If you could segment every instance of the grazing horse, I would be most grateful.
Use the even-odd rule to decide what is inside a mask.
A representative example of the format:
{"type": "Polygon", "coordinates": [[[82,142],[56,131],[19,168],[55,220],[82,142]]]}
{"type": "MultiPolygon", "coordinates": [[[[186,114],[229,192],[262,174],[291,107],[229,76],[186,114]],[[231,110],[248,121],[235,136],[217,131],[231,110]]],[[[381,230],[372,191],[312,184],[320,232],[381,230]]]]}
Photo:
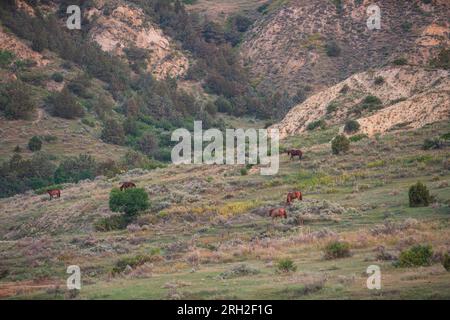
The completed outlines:
{"type": "Polygon", "coordinates": [[[297,199],[301,201],[303,200],[302,193],[299,191],[295,191],[293,192],[289,192],[287,196],[287,204],[290,205],[293,201],[293,200],[297,199]]]}
{"type": "Polygon", "coordinates": [[[301,150],[297,149],[291,149],[287,151],[287,153],[290,157],[291,160],[295,158],[294,157],[298,156],[299,158],[299,160],[301,160],[303,156],[303,152],[301,150]]]}
{"type": "Polygon", "coordinates": [[[59,189],[55,189],[53,190],[48,190],[47,192],[49,195],[50,196],[50,200],[54,198],[54,197],[59,198],[60,198],[61,194],[61,191],[59,189]]]}
{"type": "Polygon", "coordinates": [[[269,216],[273,218],[272,219],[278,218],[279,217],[287,219],[287,214],[285,209],[283,208],[274,208],[276,209],[271,209],[269,212],[269,216]]]}
{"type": "Polygon", "coordinates": [[[136,185],[134,183],[130,182],[124,182],[120,187],[120,191],[121,191],[131,188],[136,188],[136,185]]]}

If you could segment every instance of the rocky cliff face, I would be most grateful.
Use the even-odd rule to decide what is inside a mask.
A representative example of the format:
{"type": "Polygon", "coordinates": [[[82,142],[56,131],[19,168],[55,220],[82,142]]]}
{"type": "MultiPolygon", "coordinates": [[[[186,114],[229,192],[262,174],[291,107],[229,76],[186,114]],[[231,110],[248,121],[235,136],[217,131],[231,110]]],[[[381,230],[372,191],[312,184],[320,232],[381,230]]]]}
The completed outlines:
{"type": "Polygon", "coordinates": [[[353,74],[385,65],[399,57],[404,57],[412,64],[426,64],[442,47],[450,45],[450,33],[448,17],[450,16],[450,2],[446,0],[434,0],[427,4],[420,0],[405,1],[387,0],[375,2],[381,7],[381,30],[369,30],[366,24],[368,17],[366,10],[374,1],[363,0],[359,1],[349,0],[334,1],[326,0],[292,0],[256,24],[246,37],[241,49],[243,60],[261,87],[273,87],[285,90],[293,94],[304,85],[311,85],[316,92],[342,81],[353,74]],[[329,56],[326,51],[335,42],[341,51],[337,56],[329,56]]]}
{"type": "Polygon", "coordinates": [[[360,133],[371,135],[397,129],[418,128],[426,124],[444,120],[450,118],[450,83],[449,72],[445,70],[428,70],[416,67],[387,67],[375,72],[371,71],[357,74],[340,83],[312,96],[303,103],[293,108],[281,122],[273,127],[279,129],[283,138],[306,130],[309,123],[322,119],[329,125],[342,123],[348,119],[357,119],[361,126],[360,133]]]}
{"type": "Polygon", "coordinates": [[[147,69],[158,79],[169,77],[178,77],[184,75],[188,69],[189,65],[189,60],[183,53],[175,48],[172,40],[163,34],[162,30],[148,20],[140,8],[120,2],[116,6],[107,5],[101,1],[97,1],[94,8],[90,9],[86,15],[94,25],[90,32],[91,38],[99,44],[103,50],[119,55],[124,56],[124,48],[136,47],[142,49],[148,50],[149,56],[147,63],[147,69]]]}

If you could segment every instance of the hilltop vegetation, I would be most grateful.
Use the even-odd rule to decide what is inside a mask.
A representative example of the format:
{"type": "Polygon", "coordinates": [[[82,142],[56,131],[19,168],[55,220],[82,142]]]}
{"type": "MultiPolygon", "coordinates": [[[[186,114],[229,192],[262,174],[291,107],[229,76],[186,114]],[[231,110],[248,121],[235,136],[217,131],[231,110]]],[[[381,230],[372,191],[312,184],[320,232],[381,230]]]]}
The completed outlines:
{"type": "MultiPolygon", "coordinates": [[[[109,167],[123,168],[119,160],[125,155],[127,149],[133,149],[150,158],[147,162],[170,160],[170,150],[174,143],[170,141],[170,132],[179,127],[192,129],[194,119],[203,120],[203,127],[224,129],[225,125],[218,111],[236,116],[272,117],[281,105],[285,110],[292,104],[289,99],[282,100],[278,93],[254,91],[246,71],[241,65],[235,47],[249,26],[244,17],[232,17],[228,26],[202,20],[187,12],[181,1],[111,1],[106,4],[100,1],[79,1],[83,14],[83,27],[81,31],[64,28],[66,1],[49,1],[45,3],[21,0],[2,2],[0,9],[2,37],[8,40],[0,47],[0,70],[3,76],[0,86],[0,112],[2,125],[0,155],[6,169],[13,156],[13,150],[26,150],[26,143],[34,136],[52,136],[51,143],[43,143],[43,150],[54,165],[58,165],[68,155],[88,154],[100,161],[106,153],[113,162],[109,167]],[[183,61],[189,58],[189,69],[174,73],[166,69],[176,65],[178,60],[171,60],[168,56],[181,56],[183,61]],[[154,52],[153,38],[140,40],[147,32],[160,41],[156,46],[165,46],[163,52],[154,52]],[[111,41],[127,45],[119,52],[107,49],[111,41]],[[124,32],[109,34],[116,28],[123,28],[124,32]],[[89,136],[88,141],[80,141],[82,135],[89,136]]],[[[3,169],[1,179],[5,181],[19,180],[20,187],[10,189],[24,191],[32,187],[43,187],[42,183],[31,184],[24,180],[35,179],[31,176],[8,174],[3,169]]],[[[25,152],[23,156],[29,159],[32,154],[25,152]]],[[[11,191],[2,195],[12,195],[11,191]]]]}

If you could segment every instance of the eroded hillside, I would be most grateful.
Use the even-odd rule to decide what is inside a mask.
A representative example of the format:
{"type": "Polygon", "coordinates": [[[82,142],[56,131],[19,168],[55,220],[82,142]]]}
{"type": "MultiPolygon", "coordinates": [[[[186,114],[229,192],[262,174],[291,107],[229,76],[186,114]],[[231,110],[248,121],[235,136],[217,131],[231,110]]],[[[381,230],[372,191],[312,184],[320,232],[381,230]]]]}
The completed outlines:
{"type": "Polygon", "coordinates": [[[338,84],[316,94],[292,109],[280,123],[274,126],[280,130],[282,138],[305,131],[310,123],[322,119],[327,125],[343,123],[348,119],[359,119],[361,126],[360,132],[370,135],[381,133],[397,128],[418,128],[427,124],[450,118],[450,85],[449,72],[445,70],[430,70],[414,67],[386,67],[377,71],[370,71],[357,74],[338,84]]]}
{"type": "Polygon", "coordinates": [[[317,0],[306,1],[300,0],[293,0],[255,24],[254,28],[248,33],[241,49],[243,60],[252,72],[259,87],[274,87],[287,90],[294,95],[298,89],[307,85],[312,87],[316,92],[324,88],[338,83],[353,74],[364,71],[370,68],[379,67],[403,56],[411,64],[428,64],[431,57],[435,56],[441,47],[449,45],[449,30],[450,2],[441,0],[435,0],[427,4],[421,0],[407,1],[388,0],[377,3],[381,9],[381,30],[370,31],[366,24],[368,18],[366,11],[372,1],[361,1],[345,0],[341,1],[317,0]]]}
{"type": "Polygon", "coordinates": [[[147,64],[147,70],[153,74],[156,78],[160,79],[168,77],[176,77],[184,75],[189,67],[189,60],[182,52],[176,49],[172,39],[163,34],[163,31],[152,22],[145,16],[142,9],[124,2],[112,3],[105,3],[101,1],[94,2],[95,7],[91,8],[86,14],[88,18],[94,25],[90,31],[91,38],[99,44],[103,50],[122,56],[126,56],[124,50],[135,48],[143,49],[147,52],[148,56],[144,58],[147,64]]]}

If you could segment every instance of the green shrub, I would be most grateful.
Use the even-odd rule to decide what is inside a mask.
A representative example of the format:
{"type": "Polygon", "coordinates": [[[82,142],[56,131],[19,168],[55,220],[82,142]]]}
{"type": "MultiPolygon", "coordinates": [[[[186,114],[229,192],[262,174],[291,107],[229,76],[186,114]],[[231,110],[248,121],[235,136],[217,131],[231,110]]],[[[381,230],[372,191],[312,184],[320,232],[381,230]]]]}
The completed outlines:
{"type": "Polygon", "coordinates": [[[450,132],[446,133],[440,136],[442,137],[439,137],[443,140],[445,140],[449,141],[450,139],[450,132]]]}
{"type": "Polygon", "coordinates": [[[354,142],[358,142],[364,139],[367,139],[368,137],[368,135],[364,134],[356,134],[358,135],[351,136],[349,139],[350,141],[356,143],[354,142]]]}
{"type": "Polygon", "coordinates": [[[233,106],[230,102],[229,100],[222,96],[219,96],[215,102],[218,111],[224,113],[228,113],[228,114],[233,112],[233,106]]]}
{"type": "Polygon", "coordinates": [[[218,276],[222,279],[229,279],[244,276],[254,275],[259,273],[260,271],[249,266],[245,264],[239,264],[241,265],[234,266],[229,270],[223,272],[218,276]]]}
{"type": "Polygon", "coordinates": [[[364,110],[369,111],[373,111],[381,109],[383,105],[382,101],[377,97],[372,95],[369,95],[362,100],[360,104],[355,107],[352,111],[359,113],[364,110]]]}
{"type": "Polygon", "coordinates": [[[441,262],[442,262],[443,267],[448,271],[450,271],[450,255],[446,253],[442,258],[441,262]]]}
{"type": "Polygon", "coordinates": [[[248,175],[248,169],[246,168],[241,168],[240,172],[241,176],[244,176],[248,175]]]}
{"type": "Polygon", "coordinates": [[[33,152],[40,151],[42,147],[42,142],[40,138],[36,136],[34,136],[29,140],[28,145],[28,149],[33,152]]]}
{"type": "Polygon", "coordinates": [[[31,70],[29,70],[20,72],[19,75],[19,79],[26,83],[31,85],[40,86],[44,84],[44,81],[48,80],[49,78],[47,74],[39,70],[35,69],[31,70]]]}
{"type": "Polygon", "coordinates": [[[10,65],[13,61],[15,57],[14,53],[11,52],[6,50],[0,50],[0,67],[6,67],[10,65]]]}
{"type": "Polygon", "coordinates": [[[341,49],[337,43],[338,42],[332,41],[331,41],[327,43],[325,47],[326,54],[330,57],[336,57],[340,56],[341,52],[341,49]]]}
{"type": "Polygon", "coordinates": [[[429,205],[432,200],[432,198],[426,186],[420,182],[417,182],[416,184],[410,187],[409,192],[409,206],[412,207],[425,207],[429,205]]]}
{"type": "Polygon", "coordinates": [[[16,60],[14,63],[15,69],[19,71],[23,71],[36,66],[37,65],[36,61],[29,59],[26,59],[22,60],[16,60]]]}
{"type": "Polygon", "coordinates": [[[325,256],[324,254],[325,259],[329,260],[332,259],[343,258],[351,256],[350,247],[350,245],[345,242],[335,241],[330,243],[324,248],[325,256]]]}
{"type": "Polygon", "coordinates": [[[350,91],[350,87],[346,84],[341,88],[340,93],[342,94],[346,94],[350,91]]]}
{"type": "Polygon", "coordinates": [[[47,104],[49,105],[52,115],[63,118],[70,119],[81,117],[84,115],[84,110],[83,106],[79,103],[74,95],[65,87],[61,92],[55,93],[48,98],[47,104]]]}
{"type": "Polygon", "coordinates": [[[404,21],[401,25],[401,27],[404,32],[408,32],[410,31],[412,27],[412,23],[409,21],[404,21]]]}
{"type": "Polygon", "coordinates": [[[360,130],[360,125],[358,121],[354,120],[349,120],[345,123],[344,130],[347,133],[354,133],[360,130]]]}
{"type": "Polygon", "coordinates": [[[131,218],[137,215],[139,212],[147,210],[149,207],[149,202],[148,195],[145,190],[146,189],[140,188],[128,189],[121,191],[115,187],[110,193],[109,206],[112,212],[122,212],[127,216],[131,218]]]}
{"type": "Polygon", "coordinates": [[[53,73],[51,77],[53,81],[60,83],[64,81],[64,76],[60,73],[58,72],[54,72],[56,73],[53,73]]]}
{"type": "Polygon", "coordinates": [[[365,97],[363,101],[362,100],[363,104],[373,105],[382,104],[382,101],[377,97],[372,95],[368,95],[370,96],[365,97]]]}
{"type": "Polygon", "coordinates": [[[154,156],[158,153],[159,149],[159,141],[157,137],[153,134],[149,132],[147,132],[139,139],[138,143],[138,147],[140,151],[149,156],[154,156]]]}
{"type": "Polygon", "coordinates": [[[58,137],[53,135],[41,135],[43,136],[39,136],[39,138],[48,143],[56,142],[58,139],[58,137]]]}
{"type": "Polygon", "coordinates": [[[383,77],[381,76],[379,76],[375,78],[374,83],[376,85],[380,85],[384,84],[385,81],[383,77]]]}
{"type": "Polygon", "coordinates": [[[432,260],[433,254],[432,247],[429,245],[416,245],[407,250],[402,251],[399,256],[399,259],[397,263],[397,267],[411,267],[424,266],[428,266],[432,264],[432,260]]]}
{"type": "Polygon", "coordinates": [[[407,59],[402,57],[400,58],[398,58],[393,61],[393,64],[396,65],[400,66],[405,65],[408,63],[407,59]]]}
{"type": "Polygon", "coordinates": [[[313,121],[308,124],[307,126],[307,130],[311,131],[317,129],[315,128],[319,128],[324,129],[326,126],[326,124],[324,120],[322,119],[314,121],[313,121]]]}
{"type": "Polygon", "coordinates": [[[327,107],[326,113],[329,114],[330,114],[336,111],[338,107],[338,103],[336,102],[331,102],[327,107]]]}
{"type": "Polygon", "coordinates": [[[279,272],[283,272],[285,273],[290,272],[294,272],[297,270],[297,266],[295,265],[294,261],[288,258],[284,259],[282,259],[278,261],[277,265],[277,269],[279,272]]]}
{"type": "Polygon", "coordinates": [[[117,261],[115,265],[112,270],[113,274],[122,273],[129,265],[131,268],[135,268],[146,263],[147,262],[152,261],[152,260],[151,256],[145,255],[138,255],[136,256],[123,258],[117,261]]]}
{"type": "Polygon", "coordinates": [[[54,175],[54,179],[56,183],[76,183],[82,180],[95,178],[96,172],[97,164],[94,158],[86,154],[82,154],[77,157],[71,157],[66,159],[61,162],[54,175]]]}
{"type": "Polygon", "coordinates": [[[432,60],[431,63],[432,66],[437,68],[448,69],[446,70],[450,69],[450,49],[448,48],[443,48],[439,54],[438,54],[437,58],[432,60]]]}
{"type": "Polygon", "coordinates": [[[81,121],[81,123],[92,128],[96,127],[95,126],[95,122],[91,120],[86,118],[82,118],[81,121]]]}
{"type": "Polygon", "coordinates": [[[331,144],[332,152],[333,154],[337,154],[336,155],[341,153],[344,152],[344,153],[348,151],[350,147],[350,142],[348,138],[344,135],[338,135],[333,139],[331,144]]]}
{"type": "Polygon", "coordinates": [[[33,97],[33,92],[32,87],[18,80],[4,84],[0,84],[0,111],[2,111],[6,118],[11,119],[30,119],[33,114],[35,110],[35,105],[33,97]]]}
{"type": "Polygon", "coordinates": [[[102,218],[98,220],[94,223],[94,227],[96,231],[105,232],[125,229],[130,221],[129,220],[126,216],[122,215],[114,215],[114,216],[102,218]]]}
{"type": "Polygon", "coordinates": [[[442,148],[442,141],[438,138],[434,138],[430,139],[428,138],[424,141],[422,149],[423,148],[425,150],[435,149],[439,149],[442,148]]]}
{"type": "Polygon", "coordinates": [[[76,78],[69,82],[67,86],[68,90],[79,97],[87,99],[92,98],[92,94],[89,93],[88,89],[90,86],[90,78],[84,75],[76,78]]]}
{"type": "Polygon", "coordinates": [[[107,119],[104,124],[101,134],[101,138],[104,142],[117,145],[123,145],[125,142],[125,132],[123,126],[117,121],[113,119],[107,119]]]}

